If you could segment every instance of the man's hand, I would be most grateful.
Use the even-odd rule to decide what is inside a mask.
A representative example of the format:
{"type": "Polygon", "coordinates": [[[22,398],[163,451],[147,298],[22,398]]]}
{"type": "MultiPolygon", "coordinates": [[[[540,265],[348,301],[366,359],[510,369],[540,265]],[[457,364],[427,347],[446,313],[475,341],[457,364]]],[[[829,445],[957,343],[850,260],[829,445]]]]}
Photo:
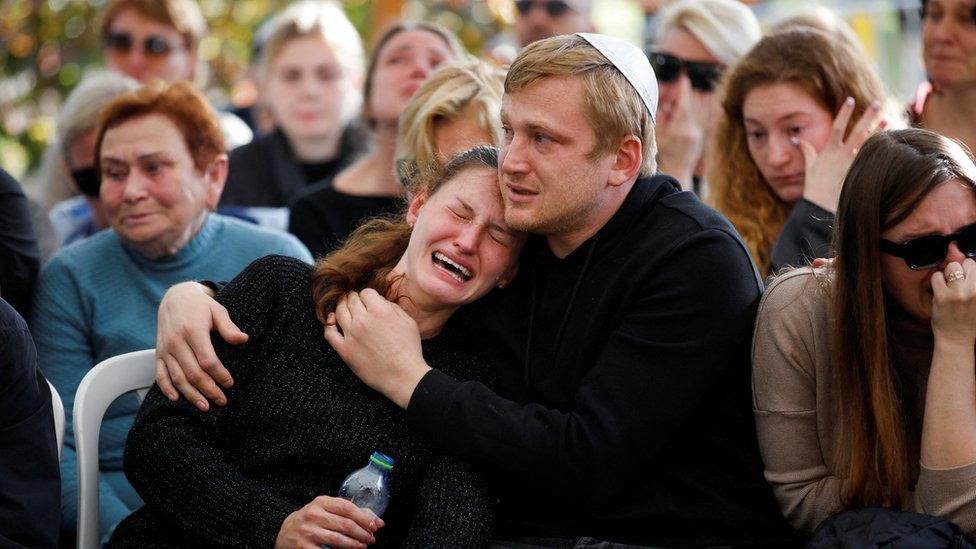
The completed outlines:
{"type": "Polygon", "coordinates": [[[344,499],[326,496],[319,496],[309,504],[288,516],[282,524],[275,543],[275,549],[296,548],[318,549],[326,544],[330,547],[363,549],[376,541],[373,534],[385,524],[369,510],[357,507],[352,503],[344,499]]]}
{"type": "Polygon", "coordinates": [[[359,379],[388,398],[401,408],[406,409],[414,390],[422,377],[431,369],[423,359],[420,333],[416,322],[399,306],[389,301],[370,288],[360,293],[352,292],[340,300],[335,312],[329,315],[324,332],[325,338],[359,379]]]}
{"type": "Polygon", "coordinates": [[[228,389],[233,383],[232,377],[219,360],[211,343],[210,332],[216,329],[224,340],[231,344],[244,344],[248,338],[231,320],[226,309],[214,300],[212,290],[193,281],[174,285],[166,292],[159,306],[156,345],[157,368],[156,382],[164,394],[171,400],[176,400],[180,393],[203,412],[209,409],[208,398],[219,405],[226,405],[226,397],[215,382],[228,389]]]}

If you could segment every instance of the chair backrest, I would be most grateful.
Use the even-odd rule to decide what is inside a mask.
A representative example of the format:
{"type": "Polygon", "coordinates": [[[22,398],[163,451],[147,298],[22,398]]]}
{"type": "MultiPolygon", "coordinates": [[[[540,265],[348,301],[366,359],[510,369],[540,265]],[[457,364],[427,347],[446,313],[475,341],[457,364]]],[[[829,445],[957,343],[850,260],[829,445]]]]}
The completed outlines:
{"type": "Polygon", "coordinates": [[[48,385],[50,389],[52,400],[52,407],[54,419],[59,462],[62,454],[65,427],[65,412],[63,404],[59,394],[54,386],[48,381],[48,385]]]}
{"type": "Polygon", "coordinates": [[[99,544],[99,453],[98,441],[102,419],[109,405],[119,396],[136,390],[141,401],[154,381],[156,360],[154,348],[120,355],[101,361],[85,375],[76,393],[73,411],[75,441],[77,452],[79,502],[77,548],[82,549],[97,548],[99,544]]]}

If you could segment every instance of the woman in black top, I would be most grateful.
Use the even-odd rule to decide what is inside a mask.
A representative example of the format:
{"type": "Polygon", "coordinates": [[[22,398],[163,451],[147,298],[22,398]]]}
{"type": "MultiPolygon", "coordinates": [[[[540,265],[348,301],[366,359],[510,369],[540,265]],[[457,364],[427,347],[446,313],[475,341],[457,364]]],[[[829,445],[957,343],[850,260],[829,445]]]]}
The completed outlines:
{"type": "Polygon", "coordinates": [[[364,62],[363,48],[359,35],[338,4],[333,2],[316,1],[294,4],[269,22],[270,32],[262,48],[258,64],[262,87],[262,97],[277,125],[274,131],[232,151],[230,160],[228,180],[221,198],[221,206],[282,208],[288,206],[297,193],[316,181],[333,176],[355,159],[363,147],[362,132],[357,129],[356,118],[363,99],[356,83],[362,78],[364,62]]]}
{"type": "Polygon", "coordinates": [[[394,162],[400,116],[413,96],[432,70],[443,62],[462,58],[463,50],[454,35],[438,26],[419,22],[400,22],[389,28],[380,39],[372,56],[365,81],[363,119],[374,134],[371,151],[333,177],[317,184],[299,197],[293,204],[289,230],[305,243],[316,257],[333,250],[365,218],[396,211],[403,202],[404,188],[394,175],[394,162]]]}
{"type": "Polygon", "coordinates": [[[343,246],[314,267],[275,255],[256,261],[216,296],[250,338],[241,346],[219,345],[217,354],[236,379],[226,406],[202,413],[186,401],[169,401],[156,386],[150,391],[128,439],[124,470],[147,504],[119,525],[112,546],[293,546],[303,543],[344,547],[403,545],[415,547],[480,546],[487,542],[491,524],[490,502],[481,479],[465,464],[441,452],[409,428],[403,414],[386,399],[357,380],[322,336],[323,324],[334,324],[333,310],[344,317],[361,304],[341,300],[350,290],[359,290],[364,304],[384,296],[399,303],[403,314],[415,319],[426,359],[461,379],[489,381],[490,366],[458,350],[470,335],[449,321],[454,311],[514,277],[517,255],[525,238],[505,225],[497,176],[497,149],[482,146],[454,157],[398,219],[375,219],[357,230],[343,246]],[[360,467],[373,449],[385,452],[397,461],[391,477],[392,502],[382,521],[334,496],[344,476],[360,467]]]}

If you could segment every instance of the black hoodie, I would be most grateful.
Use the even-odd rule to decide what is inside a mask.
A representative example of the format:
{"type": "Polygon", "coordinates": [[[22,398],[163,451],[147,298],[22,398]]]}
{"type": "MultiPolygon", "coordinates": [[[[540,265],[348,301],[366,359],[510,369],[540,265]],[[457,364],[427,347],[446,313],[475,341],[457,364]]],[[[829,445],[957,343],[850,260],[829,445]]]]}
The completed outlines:
{"type": "Polygon", "coordinates": [[[411,424],[452,451],[497,473],[497,487],[502,495],[498,536],[593,537],[610,541],[663,546],[733,545],[784,541],[790,536],[762,472],[751,408],[749,346],[762,286],[746,248],[728,221],[664,175],[638,180],[620,208],[605,226],[564,259],[554,257],[543,237],[531,238],[523,252],[519,276],[512,286],[462,313],[462,318],[491,355],[499,371],[498,395],[477,382],[461,383],[434,369],[421,380],[408,405],[411,424]]]}

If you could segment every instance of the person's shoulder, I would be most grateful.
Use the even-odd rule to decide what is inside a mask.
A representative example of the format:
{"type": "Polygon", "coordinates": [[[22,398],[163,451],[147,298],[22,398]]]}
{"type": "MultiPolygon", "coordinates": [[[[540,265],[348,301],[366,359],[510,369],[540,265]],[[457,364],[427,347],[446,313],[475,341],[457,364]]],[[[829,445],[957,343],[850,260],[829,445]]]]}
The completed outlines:
{"type": "MultiPolygon", "coordinates": [[[[62,270],[67,270],[80,275],[96,270],[104,269],[106,261],[116,256],[117,252],[121,251],[121,246],[117,236],[113,230],[107,228],[85,239],[76,241],[59,250],[45,266],[42,272],[56,272],[62,270]]],[[[108,264],[115,264],[109,260],[108,264]]]]}
{"type": "Polygon", "coordinates": [[[824,313],[829,302],[830,290],[833,278],[832,269],[826,268],[803,267],[788,270],[780,273],[771,278],[760,303],[760,310],[769,313],[774,313],[789,310],[799,313],[801,311],[808,313],[824,313]]]}

